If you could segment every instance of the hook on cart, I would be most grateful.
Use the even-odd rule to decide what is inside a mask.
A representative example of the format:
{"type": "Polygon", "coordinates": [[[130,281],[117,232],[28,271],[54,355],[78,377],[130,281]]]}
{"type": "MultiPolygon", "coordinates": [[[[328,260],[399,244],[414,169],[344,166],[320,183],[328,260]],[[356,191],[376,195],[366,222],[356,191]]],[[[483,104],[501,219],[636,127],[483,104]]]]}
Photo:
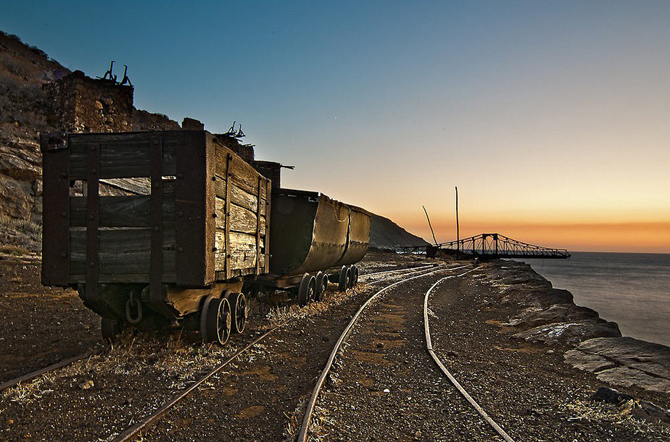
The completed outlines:
{"type": "Polygon", "coordinates": [[[143,314],[142,303],[135,298],[135,292],[131,290],[130,297],[127,301],[125,306],[126,314],[126,319],[129,323],[134,324],[138,323],[142,320],[143,314]],[[133,310],[135,311],[135,315],[133,317],[133,310]]]}

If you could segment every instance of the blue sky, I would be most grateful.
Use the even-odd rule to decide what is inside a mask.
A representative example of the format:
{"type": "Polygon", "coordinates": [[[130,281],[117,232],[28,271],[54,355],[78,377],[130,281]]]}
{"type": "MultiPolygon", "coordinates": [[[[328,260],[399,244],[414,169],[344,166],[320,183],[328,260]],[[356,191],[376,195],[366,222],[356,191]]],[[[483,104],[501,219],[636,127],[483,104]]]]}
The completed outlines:
{"type": "Polygon", "coordinates": [[[102,76],[113,59],[117,75],[128,64],[137,108],[163,113],[178,121],[187,116],[202,120],[210,132],[225,131],[234,120],[240,123],[260,158],[297,166],[285,174],[285,186],[316,190],[387,216],[428,239],[429,235],[421,206],[426,204],[441,241],[454,238],[453,187],[459,185],[463,230],[471,234],[494,230],[522,240],[582,250],[642,250],[634,244],[653,239],[622,240],[629,228],[654,233],[657,245],[643,250],[670,252],[670,49],[670,1],[347,1],[143,2],[3,1],[0,29],[38,47],[69,68],[82,70],[91,77],[102,76]],[[610,240],[587,241],[599,235],[610,240]],[[627,226],[612,230],[612,223],[627,226]]]}

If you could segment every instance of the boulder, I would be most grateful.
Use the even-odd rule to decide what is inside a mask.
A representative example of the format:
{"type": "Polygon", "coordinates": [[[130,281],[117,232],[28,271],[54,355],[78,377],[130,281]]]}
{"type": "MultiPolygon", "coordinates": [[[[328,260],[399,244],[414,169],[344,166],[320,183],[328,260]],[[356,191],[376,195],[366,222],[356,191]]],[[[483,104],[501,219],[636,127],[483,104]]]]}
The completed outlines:
{"type": "Polygon", "coordinates": [[[621,335],[617,324],[600,319],[585,319],[585,320],[570,322],[562,322],[538,326],[513,335],[514,338],[524,340],[533,343],[541,343],[547,345],[553,345],[562,344],[575,345],[586,340],[597,337],[620,337],[621,335]]]}
{"type": "Polygon", "coordinates": [[[577,306],[573,304],[555,304],[546,309],[535,307],[530,307],[523,310],[509,321],[508,325],[522,327],[536,327],[541,325],[564,322],[572,322],[586,319],[599,318],[598,312],[586,307],[577,306]]]}
{"type": "Polygon", "coordinates": [[[564,357],[566,362],[579,369],[596,373],[599,379],[615,385],[627,387],[634,385],[649,390],[670,393],[670,347],[639,340],[628,337],[603,337],[584,341],[576,348],[565,353],[564,357]]]}

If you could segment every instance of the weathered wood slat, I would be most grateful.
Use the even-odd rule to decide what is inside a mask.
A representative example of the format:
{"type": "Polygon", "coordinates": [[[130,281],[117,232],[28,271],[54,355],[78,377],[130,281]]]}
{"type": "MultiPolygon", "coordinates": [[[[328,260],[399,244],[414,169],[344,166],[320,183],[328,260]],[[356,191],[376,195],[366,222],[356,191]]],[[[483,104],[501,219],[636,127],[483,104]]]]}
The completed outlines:
{"type": "MultiPolygon", "coordinates": [[[[256,249],[256,236],[237,232],[230,232],[229,237],[230,242],[229,251],[230,266],[232,270],[255,268],[257,256],[256,249]]],[[[216,267],[217,271],[223,271],[225,268],[225,258],[226,254],[225,245],[225,230],[221,230],[217,229],[215,233],[217,246],[216,255],[216,267]]],[[[261,265],[264,265],[264,256],[261,256],[261,265]]],[[[264,239],[261,239],[261,248],[264,243],[264,239]]]]}
{"type": "MultiPolygon", "coordinates": [[[[225,228],[217,228],[215,231],[215,272],[225,272],[226,256],[226,247],[225,232],[225,228]]],[[[217,279],[228,279],[226,278],[221,278],[217,274],[217,279]]]]}
{"type": "Polygon", "coordinates": [[[256,236],[258,230],[256,225],[260,222],[260,228],[264,233],[265,225],[265,218],[261,217],[258,219],[257,215],[250,211],[236,205],[232,203],[231,208],[230,230],[233,232],[244,233],[256,236]]]}
{"type": "Polygon", "coordinates": [[[226,198],[226,194],[227,180],[224,176],[218,173],[215,176],[215,195],[220,198],[224,199],[226,198]]]}
{"type": "MultiPolygon", "coordinates": [[[[232,154],[234,159],[231,162],[229,171],[232,175],[233,182],[238,186],[248,192],[254,195],[258,194],[258,179],[259,173],[251,166],[230,150],[220,145],[216,145],[216,174],[222,177],[226,176],[226,165],[227,155],[232,154]]],[[[265,189],[261,189],[261,196],[265,198],[267,197],[265,189]]]]}
{"type": "MultiPolygon", "coordinates": [[[[265,216],[258,217],[255,213],[250,211],[233,203],[230,206],[230,230],[232,231],[256,235],[257,231],[257,223],[260,222],[260,228],[261,236],[265,236],[265,229],[266,221],[265,216]]],[[[225,200],[217,197],[215,202],[216,224],[217,229],[225,229],[225,200]]]]}
{"type": "MultiPolygon", "coordinates": [[[[146,134],[131,134],[132,139],[118,138],[118,135],[102,134],[95,139],[100,138],[100,178],[116,178],[149,177],[151,173],[150,136],[146,134]]],[[[72,142],[70,148],[70,179],[86,179],[86,144],[79,141],[85,139],[87,143],[94,143],[89,137],[83,138],[71,137],[72,142]]],[[[183,142],[183,136],[178,133],[168,133],[164,140],[163,159],[163,175],[171,176],[176,174],[176,162],[175,155],[176,147],[183,142]]]]}
{"type": "Polygon", "coordinates": [[[231,269],[242,269],[256,266],[257,253],[256,250],[256,236],[237,232],[230,232],[230,247],[229,252],[231,264],[231,269]]]}
{"type": "Polygon", "coordinates": [[[215,216],[216,214],[215,221],[216,229],[221,229],[225,230],[225,226],[226,220],[225,211],[226,207],[225,204],[225,199],[217,197],[215,197],[215,216]]]}
{"type": "MultiPolygon", "coordinates": [[[[101,275],[105,275],[105,282],[124,282],[125,275],[139,274],[146,275],[146,280],[141,282],[149,282],[151,244],[149,228],[137,228],[133,229],[99,229],[99,246],[98,250],[100,282],[104,282],[101,275]]],[[[87,269],[86,262],[86,229],[75,229],[70,231],[70,269],[71,275],[85,274],[87,269]]],[[[164,235],[163,248],[163,282],[175,282],[166,280],[167,276],[175,273],[174,231],[166,230],[164,235]]]]}
{"type": "Polygon", "coordinates": [[[112,179],[106,179],[100,180],[101,187],[110,187],[113,189],[119,190],[129,193],[127,194],[148,195],[151,193],[151,186],[149,178],[114,178],[112,179]]]}
{"type": "MultiPolygon", "coordinates": [[[[149,282],[149,276],[146,274],[125,274],[119,275],[111,273],[109,274],[100,274],[98,280],[100,284],[111,283],[134,284],[145,284],[149,282]]],[[[69,281],[70,284],[85,283],[85,275],[77,274],[72,274],[69,281]]],[[[163,273],[163,283],[174,283],[176,279],[176,274],[163,273]]]]}
{"type": "MultiPolygon", "coordinates": [[[[100,198],[100,227],[150,227],[150,196],[104,196],[100,198]]],[[[85,197],[71,197],[70,200],[71,227],[86,227],[88,215],[85,197]]],[[[174,195],[164,192],[163,211],[163,222],[166,228],[174,225],[174,195]]]]}

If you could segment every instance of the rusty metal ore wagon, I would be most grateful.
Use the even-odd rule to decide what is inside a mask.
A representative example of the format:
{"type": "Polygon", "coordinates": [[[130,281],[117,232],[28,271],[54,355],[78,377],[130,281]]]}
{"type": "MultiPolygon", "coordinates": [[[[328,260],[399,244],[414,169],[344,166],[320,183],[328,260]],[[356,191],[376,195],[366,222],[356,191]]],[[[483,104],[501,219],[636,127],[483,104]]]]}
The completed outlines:
{"type": "Polygon", "coordinates": [[[44,208],[42,283],[47,285],[76,287],[86,306],[102,316],[103,337],[112,338],[128,323],[144,329],[176,324],[199,329],[205,342],[225,343],[231,332],[243,332],[249,311],[245,294],[281,289],[297,293],[300,304],[322,297],[330,281],[337,282],[341,291],[355,284],[359,270],[353,265],[364,256],[369,241],[370,213],[316,193],[272,188],[271,182],[207,131],[166,131],[154,132],[91,134],[43,134],[40,141],[43,154],[44,208]]]}

